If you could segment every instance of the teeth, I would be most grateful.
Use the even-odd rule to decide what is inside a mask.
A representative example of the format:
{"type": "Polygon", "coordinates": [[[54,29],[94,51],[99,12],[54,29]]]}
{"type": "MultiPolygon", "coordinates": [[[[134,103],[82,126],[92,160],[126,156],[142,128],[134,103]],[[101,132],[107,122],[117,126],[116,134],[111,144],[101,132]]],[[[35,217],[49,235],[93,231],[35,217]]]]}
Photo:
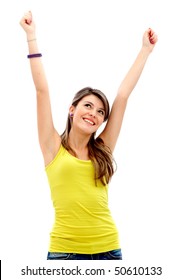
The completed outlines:
{"type": "Polygon", "coordinates": [[[89,120],[85,119],[83,120],[91,124],[92,125],[94,125],[94,123],[89,120]]]}

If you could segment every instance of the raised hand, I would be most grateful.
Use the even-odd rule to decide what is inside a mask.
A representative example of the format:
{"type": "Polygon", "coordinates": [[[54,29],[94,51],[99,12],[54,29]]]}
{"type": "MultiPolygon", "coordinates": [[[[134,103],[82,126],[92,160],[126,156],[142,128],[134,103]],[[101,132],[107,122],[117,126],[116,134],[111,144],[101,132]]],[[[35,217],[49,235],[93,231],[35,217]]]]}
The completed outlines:
{"type": "Polygon", "coordinates": [[[148,29],[144,32],[143,39],[143,47],[147,47],[149,49],[150,53],[153,49],[158,40],[156,33],[150,28],[148,29]]]}
{"type": "Polygon", "coordinates": [[[34,23],[31,11],[27,11],[29,12],[26,12],[20,21],[20,24],[24,30],[27,34],[27,35],[34,34],[35,32],[35,23],[34,23]]]}

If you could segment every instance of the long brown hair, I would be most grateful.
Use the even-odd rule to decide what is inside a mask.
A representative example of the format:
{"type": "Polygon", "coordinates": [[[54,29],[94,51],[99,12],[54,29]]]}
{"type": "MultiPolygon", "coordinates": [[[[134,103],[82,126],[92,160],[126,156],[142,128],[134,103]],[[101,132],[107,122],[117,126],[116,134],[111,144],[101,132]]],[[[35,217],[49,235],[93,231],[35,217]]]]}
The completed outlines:
{"type": "MultiPolygon", "coordinates": [[[[110,148],[104,144],[103,140],[100,138],[95,138],[95,133],[93,133],[90,138],[89,142],[88,143],[88,150],[89,156],[91,160],[93,163],[95,171],[95,180],[101,179],[100,180],[103,184],[104,185],[108,184],[114,172],[113,159],[113,157],[110,148]]],[[[84,97],[88,95],[92,94],[98,97],[103,103],[105,112],[104,121],[108,120],[110,109],[109,104],[107,99],[105,95],[100,90],[94,89],[90,87],[85,87],[76,93],[72,102],[72,106],[76,107],[80,100],[84,97]]],[[[75,151],[71,148],[68,142],[68,138],[69,134],[72,124],[72,118],[68,115],[66,127],[61,137],[64,148],[72,152],[76,157],[76,155],[75,151]]]]}

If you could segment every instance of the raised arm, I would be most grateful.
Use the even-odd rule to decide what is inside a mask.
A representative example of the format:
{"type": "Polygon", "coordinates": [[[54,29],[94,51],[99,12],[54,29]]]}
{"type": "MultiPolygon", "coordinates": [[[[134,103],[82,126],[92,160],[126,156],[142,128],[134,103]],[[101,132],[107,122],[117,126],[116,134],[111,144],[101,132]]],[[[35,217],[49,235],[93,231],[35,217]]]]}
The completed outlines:
{"type": "MultiPolygon", "coordinates": [[[[42,152],[44,157],[45,165],[46,165],[53,159],[57,152],[59,148],[60,144],[60,137],[54,127],[53,123],[49,93],[48,85],[43,66],[41,56],[35,57],[29,57],[31,71],[36,91],[37,101],[37,115],[38,129],[39,141],[42,152]]],[[[39,54],[36,35],[35,24],[31,12],[27,12],[23,17],[20,22],[20,24],[26,33],[29,53],[30,55],[39,54]]]]}
{"type": "Polygon", "coordinates": [[[155,45],[157,41],[157,37],[153,30],[149,28],[149,29],[144,32],[141,50],[139,52],[132,66],[123,80],[118,89],[117,95],[114,101],[108,121],[103,131],[100,135],[106,145],[109,146],[112,151],[114,150],[119,133],[121,128],[124,115],[127,104],[128,99],[130,95],[137,83],[144,68],[146,62],[155,45]]]}

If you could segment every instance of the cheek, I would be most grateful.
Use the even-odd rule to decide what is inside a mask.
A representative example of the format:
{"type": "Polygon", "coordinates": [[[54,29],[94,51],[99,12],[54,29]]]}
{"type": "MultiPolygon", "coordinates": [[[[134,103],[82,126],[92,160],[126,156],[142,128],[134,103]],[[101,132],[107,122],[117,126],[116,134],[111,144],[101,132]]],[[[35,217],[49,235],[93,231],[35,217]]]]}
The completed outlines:
{"type": "Polygon", "coordinates": [[[101,118],[99,118],[98,124],[99,128],[103,123],[104,120],[101,118]]]}
{"type": "Polygon", "coordinates": [[[81,110],[77,108],[76,109],[74,112],[74,117],[76,118],[80,118],[80,117],[82,114],[82,110],[81,110]]]}
{"type": "Polygon", "coordinates": [[[75,114],[78,118],[79,117],[86,113],[86,108],[78,107],[77,106],[74,112],[74,116],[75,114]]]}
{"type": "Polygon", "coordinates": [[[102,124],[104,121],[104,116],[100,115],[102,116],[99,116],[99,122],[102,124]]]}

